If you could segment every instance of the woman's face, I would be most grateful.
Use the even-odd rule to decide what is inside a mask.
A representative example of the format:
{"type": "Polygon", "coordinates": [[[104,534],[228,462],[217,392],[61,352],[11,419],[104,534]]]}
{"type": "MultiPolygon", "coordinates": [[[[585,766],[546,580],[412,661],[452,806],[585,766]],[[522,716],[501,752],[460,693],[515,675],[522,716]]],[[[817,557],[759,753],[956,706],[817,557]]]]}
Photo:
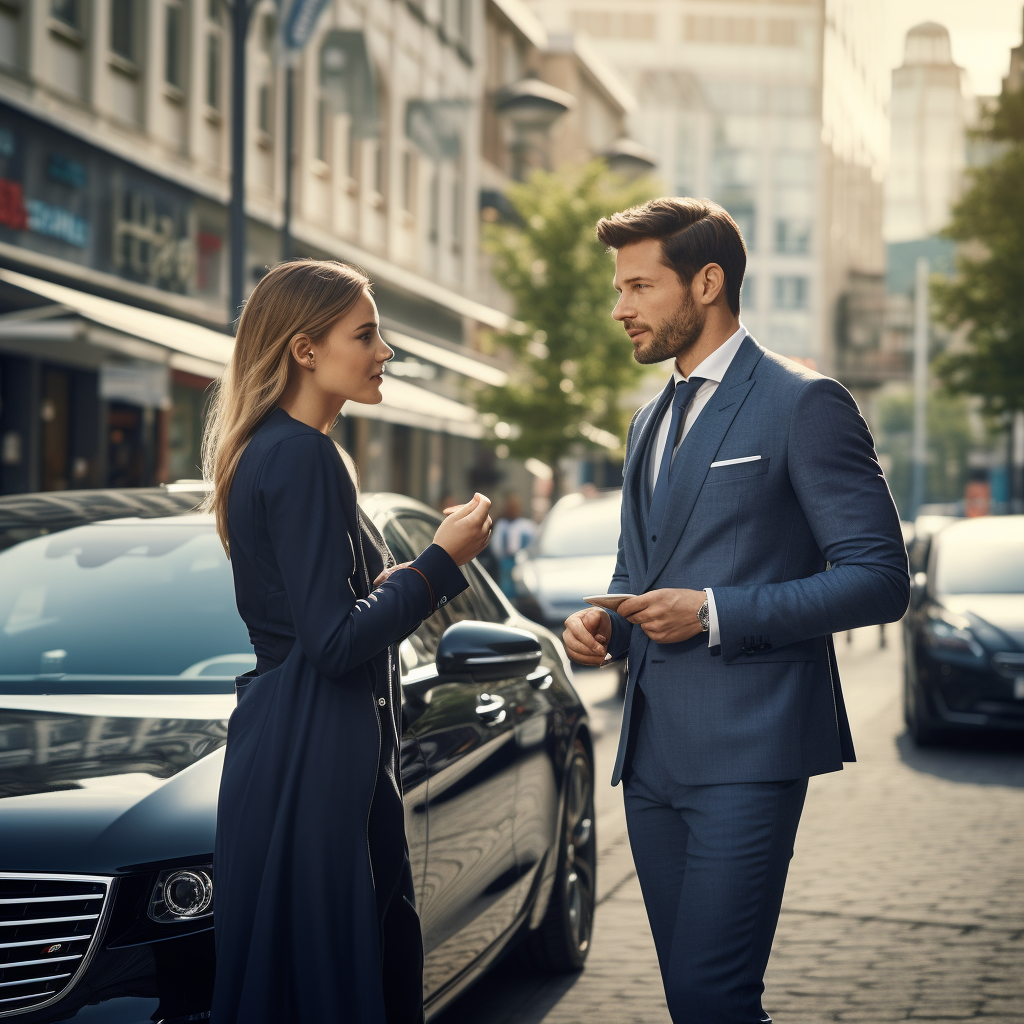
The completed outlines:
{"type": "Polygon", "coordinates": [[[380,336],[378,312],[373,298],[365,292],[352,309],[335,324],[320,344],[315,345],[312,350],[314,372],[311,376],[315,387],[336,399],[364,404],[378,404],[382,399],[380,388],[386,362],[395,355],[380,336]]]}

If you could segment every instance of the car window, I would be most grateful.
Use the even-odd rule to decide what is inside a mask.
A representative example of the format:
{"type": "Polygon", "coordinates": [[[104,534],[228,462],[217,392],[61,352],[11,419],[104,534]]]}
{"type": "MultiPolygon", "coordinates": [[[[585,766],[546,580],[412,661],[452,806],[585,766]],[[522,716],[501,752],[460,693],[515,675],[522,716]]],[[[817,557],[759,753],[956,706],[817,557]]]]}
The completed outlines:
{"type": "MultiPolygon", "coordinates": [[[[402,672],[407,674],[435,662],[438,643],[448,623],[442,611],[438,610],[422,623],[417,630],[400,644],[399,651],[402,672]]],[[[390,519],[383,527],[382,534],[397,562],[412,561],[427,544],[419,544],[410,537],[406,529],[394,519],[390,519]]],[[[432,532],[427,543],[432,542],[432,532]]]]}
{"type": "Polygon", "coordinates": [[[213,677],[230,678],[255,668],[255,658],[246,628],[237,611],[231,569],[212,525],[97,523],[26,541],[0,553],[0,676],[29,678],[80,676],[119,677],[179,677],[182,681],[213,677]]]}
{"type": "Polygon", "coordinates": [[[1024,529],[1016,532],[1004,529],[984,532],[953,527],[936,537],[938,548],[935,575],[935,592],[941,594],[1024,594],[1024,529]]]}
{"type": "Polygon", "coordinates": [[[464,567],[473,590],[476,603],[480,612],[480,618],[490,621],[504,623],[508,617],[508,613],[505,607],[497,597],[486,573],[475,564],[471,564],[464,567]]]}
{"type": "Polygon", "coordinates": [[[557,507],[548,515],[532,547],[540,556],[556,557],[616,554],[620,529],[621,494],[617,493],[592,499],[579,504],[557,507]]]}
{"type": "MultiPolygon", "coordinates": [[[[436,524],[421,516],[413,513],[399,514],[398,519],[404,532],[410,539],[417,555],[432,543],[437,528],[436,524]]],[[[450,623],[466,620],[476,620],[482,618],[474,591],[471,587],[447,603],[445,611],[450,623]]]]}

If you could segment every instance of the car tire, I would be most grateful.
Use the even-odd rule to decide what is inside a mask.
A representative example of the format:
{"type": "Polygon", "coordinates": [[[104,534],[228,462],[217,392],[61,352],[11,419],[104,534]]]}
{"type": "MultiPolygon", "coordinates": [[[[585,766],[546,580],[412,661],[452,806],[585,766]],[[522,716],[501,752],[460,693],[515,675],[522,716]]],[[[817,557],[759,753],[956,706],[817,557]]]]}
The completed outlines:
{"type": "Polygon", "coordinates": [[[923,696],[911,681],[909,675],[909,666],[905,669],[904,688],[904,719],[908,733],[917,747],[930,747],[941,743],[946,736],[945,731],[934,726],[922,712],[923,696]]]}
{"type": "Polygon", "coordinates": [[[527,946],[530,957],[536,967],[550,973],[566,973],[581,970],[590,949],[596,896],[596,835],[594,823],[594,776],[592,758],[582,740],[576,738],[568,772],[560,832],[556,877],[546,913],[539,927],[529,935],[527,946]]]}

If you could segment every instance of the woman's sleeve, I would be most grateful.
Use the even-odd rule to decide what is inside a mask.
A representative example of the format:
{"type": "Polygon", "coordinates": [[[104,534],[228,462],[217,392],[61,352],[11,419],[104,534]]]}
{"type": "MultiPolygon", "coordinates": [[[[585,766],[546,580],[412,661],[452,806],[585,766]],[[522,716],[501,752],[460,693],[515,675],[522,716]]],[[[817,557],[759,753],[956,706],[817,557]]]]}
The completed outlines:
{"type": "Polygon", "coordinates": [[[298,640],[308,660],[324,676],[340,677],[414,630],[430,614],[469,586],[458,566],[443,549],[433,543],[406,569],[394,573],[366,598],[357,599],[352,583],[357,563],[348,524],[356,515],[346,516],[345,503],[355,503],[350,480],[332,443],[323,436],[302,435],[279,442],[268,454],[261,473],[259,491],[274,552],[282,577],[298,640]]]}

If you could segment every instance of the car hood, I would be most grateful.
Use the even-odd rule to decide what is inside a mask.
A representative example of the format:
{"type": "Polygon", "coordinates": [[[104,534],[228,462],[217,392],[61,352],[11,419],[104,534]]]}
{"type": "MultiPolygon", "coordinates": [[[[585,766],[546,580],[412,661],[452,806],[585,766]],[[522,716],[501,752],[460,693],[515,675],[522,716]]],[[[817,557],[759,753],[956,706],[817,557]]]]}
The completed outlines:
{"type": "Polygon", "coordinates": [[[542,557],[531,559],[528,563],[536,575],[535,596],[542,600],[557,603],[575,601],[582,605],[584,596],[606,593],[615,568],[616,556],[612,554],[568,557],[542,557]]]}
{"type": "Polygon", "coordinates": [[[942,595],[941,599],[944,606],[955,612],[962,614],[973,614],[1005,633],[1018,644],[1024,647],[1024,594],[959,594],[957,595],[942,595]]]}
{"type": "Polygon", "coordinates": [[[0,870],[117,873],[157,862],[209,856],[213,849],[217,796],[229,715],[236,702],[233,695],[94,695],[0,696],[0,870]]]}

